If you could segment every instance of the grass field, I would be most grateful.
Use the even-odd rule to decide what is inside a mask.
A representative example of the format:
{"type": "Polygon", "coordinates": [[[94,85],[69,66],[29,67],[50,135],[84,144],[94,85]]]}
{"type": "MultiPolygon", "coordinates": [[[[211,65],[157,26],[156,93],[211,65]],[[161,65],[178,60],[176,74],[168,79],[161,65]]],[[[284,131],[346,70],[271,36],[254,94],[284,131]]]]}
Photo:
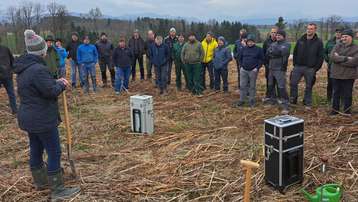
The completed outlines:
{"type": "MultiPolygon", "coordinates": [[[[67,185],[81,184],[82,193],[72,201],[241,201],[244,187],[244,173],[239,162],[245,158],[260,163],[260,168],[253,174],[252,200],[257,202],[288,201],[304,201],[300,189],[305,186],[310,192],[316,187],[325,183],[341,183],[344,188],[344,201],[351,202],[358,198],[358,186],[356,173],[358,168],[358,136],[357,113],[351,117],[338,116],[328,117],[329,108],[325,100],[325,67],[320,71],[314,90],[314,109],[306,110],[300,105],[291,107],[291,114],[305,120],[305,172],[303,184],[290,187],[284,196],[265,184],[262,148],[263,142],[263,120],[281,114],[278,108],[264,105],[259,101],[255,108],[231,108],[232,103],[239,97],[236,91],[236,68],[232,61],[229,72],[230,90],[229,94],[217,93],[206,91],[203,97],[196,97],[187,92],[177,92],[172,84],[168,97],[159,96],[151,81],[138,81],[130,83],[130,94],[118,96],[109,88],[88,96],[83,95],[80,89],[74,89],[68,93],[69,108],[74,136],[74,157],[80,177],[78,183],[69,178],[69,168],[65,154],[65,137],[63,125],[60,126],[65,173],[67,185]],[[129,96],[135,94],[148,94],[154,96],[155,132],[152,136],[133,135],[130,130],[129,96]],[[323,154],[330,156],[326,175],[320,172],[321,163],[319,157],[323,154]]],[[[8,113],[6,92],[0,89],[0,201],[48,201],[48,191],[37,192],[31,185],[32,181],[28,164],[29,155],[28,140],[26,134],[18,128],[15,117],[8,113]]],[[[263,68],[258,79],[258,101],[264,97],[265,83],[263,68]]],[[[354,100],[358,105],[357,84],[354,100]]],[[[353,111],[357,111],[357,105],[353,111]]]]}

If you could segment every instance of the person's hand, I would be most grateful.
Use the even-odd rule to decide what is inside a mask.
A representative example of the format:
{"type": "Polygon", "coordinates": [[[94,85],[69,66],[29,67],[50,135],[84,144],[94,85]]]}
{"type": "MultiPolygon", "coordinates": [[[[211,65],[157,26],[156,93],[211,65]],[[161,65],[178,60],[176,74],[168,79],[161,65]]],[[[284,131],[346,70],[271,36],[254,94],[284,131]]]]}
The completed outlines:
{"type": "Polygon", "coordinates": [[[335,56],[339,56],[339,55],[336,51],[334,54],[335,56]]]}
{"type": "Polygon", "coordinates": [[[354,58],[352,57],[348,57],[348,60],[352,60],[354,58]]]}
{"type": "Polygon", "coordinates": [[[257,72],[258,70],[259,69],[255,68],[254,67],[253,72],[257,72]]]}
{"type": "Polygon", "coordinates": [[[56,81],[62,82],[65,86],[66,88],[70,86],[70,84],[65,78],[61,78],[56,81]]]}

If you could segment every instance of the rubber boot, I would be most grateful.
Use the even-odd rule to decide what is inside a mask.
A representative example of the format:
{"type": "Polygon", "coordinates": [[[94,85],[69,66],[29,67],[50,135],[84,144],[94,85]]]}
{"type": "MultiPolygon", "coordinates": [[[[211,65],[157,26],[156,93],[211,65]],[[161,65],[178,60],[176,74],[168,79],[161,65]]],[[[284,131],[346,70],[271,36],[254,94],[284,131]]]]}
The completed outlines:
{"type": "Polygon", "coordinates": [[[36,190],[39,191],[47,189],[49,184],[48,181],[48,175],[46,166],[42,166],[39,168],[31,168],[31,173],[33,178],[33,182],[36,190]]]}
{"type": "Polygon", "coordinates": [[[60,170],[48,176],[50,186],[51,190],[51,202],[55,202],[65,200],[70,199],[74,197],[78,194],[79,194],[81,190],[80,187],[69,188],[65,188],[64,186],[63,177],[63,173],[60,168],[60,170]]]}

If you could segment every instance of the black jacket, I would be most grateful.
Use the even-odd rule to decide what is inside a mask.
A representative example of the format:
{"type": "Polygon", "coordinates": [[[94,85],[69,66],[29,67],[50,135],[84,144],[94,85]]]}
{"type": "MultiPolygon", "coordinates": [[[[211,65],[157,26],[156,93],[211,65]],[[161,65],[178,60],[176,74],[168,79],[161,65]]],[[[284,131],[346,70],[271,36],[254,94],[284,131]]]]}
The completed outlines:
{"type": "Polygon", "coordinates": [[[137,39],[136,40],[133,36],[129,41],[128,43],[128,47],[132,50],[135,55],[140,55],[140,56],[144,54],[145,53],[144,48],[144,40],[140,37],[137,39]]]}
{"type": "Polygon", "coordinates": [[[150,50],[151,46],[156,42],[154,40],[150,40],[148,38],[145,42],[144,48],[146,56],[149,57],[150,55],[150,50]]]}
{"type": "Polygon", "coordinates": [[[75,41],[72,41],[67,45],[66,50],[69,51],[68,58],[70,58],[75,61],[77,62],[77,51],[78,47],[82,44],[78,41],[74,42],[75,41]]]}
{"type": "MultiPolygon", "coordinates": [[[[173,39],[169,34],[166,38],[165,36],[164,43],[169,47],[169,51],[172,52],[173,47],[176,42],[178,42],[178,38],[176,35],[173,39]]],[[[173,60],[174,58],[173,59],[171,55],[170,58],[171,59],[173,60]]]]}
{"type": "Polygon", "coordinates": [[[127,48],[122,48],[119,47],[115,48],[113,53],[112,60],[114,66],[117,67],[122,67],[120,68],[127,67],[131,67],[133,58],[134,56],[132,50],[126,47],[127,48]]]}
{"type": "Polygon", "coordinates": [[[269,59],[270,59],[267,52],[268,48],[272,45],[271,44],[275,42],[275,40],[274,42],[270,36],[264,41],[263,46],[263,51],[265,59],[264,60],[264,64],[267,68],[269,65],[269,59]]]}
{"type": "Polygon", "coordinates": [[[312,68],[313,68],[317,71],[321,68],[324,60],[324,50],[322,41],[319,39],[317,35],[314,36],[312,40],[307,40],[307,34],[304,34],[296,43],[293,54],[293,64],[295,65],[306,66],[312,68]]]}
{"type": "Polygon", "coordinates": [[[31,133],[42,133],[51,130],[59,125],[60,121],[60,117],[57,98],[65,89],[65,85],[61,82],[57,82],[51,75],[42,58],[31,54],[25,54],[15,60],[14,71],[17,75],[18,94],[20,98],[20,105],[18,113],[18,123],[21,129],[31,133]]]}
{"type": "Polygon", "coordinates": [[[14,58],[9,48],[8,48],[4,46],[0,45],[0,80],[3,79],[7,79],[12,78],[12,70],[14,59],[14,58]]]}
{"type": "Polygon", "coordinates": [[[110,60],[112,56],[112,52],[114,48],[112,44],[109,40],[103,41],[104,40],[100,40],[96,42],[96,47],[98,52],[99,58],[102,61],[106,61],[110,60]]]}

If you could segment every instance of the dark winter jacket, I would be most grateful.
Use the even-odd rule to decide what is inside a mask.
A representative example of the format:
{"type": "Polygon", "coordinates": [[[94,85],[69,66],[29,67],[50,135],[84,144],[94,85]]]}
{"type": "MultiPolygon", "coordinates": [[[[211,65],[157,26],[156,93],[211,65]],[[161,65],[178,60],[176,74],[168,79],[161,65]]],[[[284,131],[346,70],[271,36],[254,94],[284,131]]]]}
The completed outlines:
{"type": "Polygon", "coordinates": [[[20,98],[20,105],[18,113],[18,123],[21,129],[31,133],[40,133],[48,131],[58,126],[60,122],[60,117],[57,98],[65,89],[65,85],[61,82],[57,82],[51,75],[47,67],[45,62],[41,57],[30,54],[25,54],[15,60],[14,71],[17,75],[18,94],[20,98]]]}
{"type": "MultiPolygon", "coordinates": [[[[178,41],[178,37],[176,36],[173,38],[169,36],[167,36],[166,38],[165,36],[164,42],[169,48],[170,52],[171,52],[173,48],[175,43],[178,41]]],[[[171,59],[173,60],[174,58],[173,59],[171,55],[170,58],[171,59]]]]}
{"type": "Polygon", "coordinates": [[[263,48],[264,57],[265,55],[264,65],[268,67],[269,65],[269,55],[268,57],[267,52],[268,48],[272,45],[271,44],[275,42],[276,41],[272,40],[273,39],[269,36],[264,42],[263,45],[262,49],[263,48]]]}
{"type": "Polygon", "coordinates": [[[332,51],[330,57],[331,62],[332,60],[332,67],[330,77],[336,79],[358,79],[358,45],[350,44],[352,45],[346,46],[345,45],[341,43],[336,45],[332,51]],[[338,56],[334,54],[337,52],[338,56]],[[351,57],[351,59],[348,58],[351,57]]]}
{"type": "Polygon", "coordinates": [[[69,53],[68,58],[70,58],[76,62],[77,62],[77,51],[78,47],[82,44],[78,41],[72,41],[67,45],[66,49],[69,53]]]}
{"type": "Polygon", "coordinates": [[[112,56],[113,46],[111,42],[107,40],[106,41],[100,40],[96,42],[96,47],[98,52],[99,58],[99,60],[104,61],[110,61],[110,60],[112,56]]]}
{"type": "Polygon", "coordinates": [[[133,36],[129,41],[128,43],[128,47],[132,49],[134,54],[137,55],[141,55],[145,54],[144,45],[144,40],[140,37],[137,39],[136,40],[133,36]]]}
{"type": "Polygon", "coordinates": [[[54,78],[57,78],[58,72],[58,68],[60,65],[60,59],[56,49],[52,46],[47,48],[47,54],[45,58],[44,58],[46,65],[46,66],[49,70],[51,74],[54,78]]]}
{"type": "Polygon", "coordinates": [[[237,61],[239,58],[239,56],[242,52],[242,50],[244,47],[241,42],[243,40],[239,39],[241,40],[237,40],[235,43],[234,50],[233,49],[234,57],[237,61]]]}
{"type": "Polygon", "coordinates": [[[214,56],[213,60],[214,68],[217,69],[226,69],[228,68],[228,64],[232,59],[231,51],[226,47],[224,46],[219,46],[215,49],[214,54],[214,56]]]}
{"type": "Polygon", "coordinates": [[[239,61],[240,65],[244,70],[251,71],[255,69],[259,70],[263,64],[264,58],[264,56],[262,48],[258,47],[255,45],[251,47],[247,46],[243,48],[242,53],[240,56],[239,61]]]}
{"type": "Polygon", "coordinates": [[[291,46],[290,43],[289,43],[285,41],[279,41],[272,43],[268,49],[266,54],[269,59],[269,69],[272,70],[287,71],[288,61],[288,59],[290,55],[290,50],[291,46]]]}
{"type": "Polygon", "coordinates": [[[151,47],[150,54],[151,62],[154,66],[159,67],[165,65],[168,61],[171,56],[170,50],[168,46],[164,43],[159,46],[156,44],[155,44],[152,46],[151,47]]]}
{"type": "Polygon", "coordinates": [[[153,40],[149,40],[149,39],[145,41],[144,48],[145,53],[148,58],[150,54],[150,48],[153,44],[154,46],[155,41],[153,40]]]}
{"type": "Polygon", "coordinates": [[[330,54],[333,49],[337,43],[336,37],[333,38],[327,42],[324,50],[324,58],[326,62],[330,65],[332,62],[330,60],[330,54]]]}
{"type": "Polygon", "coordinates": [[[0,80],[5,79],[13,78],[12,77],[12,70],[14,59],[14,58],[9,48],[8,48],[4,46],[0,45],[0,80]]]}
{"type": "Polygon", "coordinates": [[[296,45],[294,49],[293,58],[293,63],[294,65],[305,66],[312,68],[313,68],[317,71],[321,68],[323,63],[324,57],[323,52],[324,54],[323,44],[322,42],[318,37],[316,33],[312,40],[307,40],[307,34],[304,34],[296,43],[296,45]]]}
{"type": "Polygon", "coordinates": [[[131,67],[133,58],[134,56],[132,50],[126,47],[124,48],[118,47],[116,48],[115,48],[113,53],[112,60],[114,66],[117,67],[122,67],[120,68],[127,67],[131,67]]]}

